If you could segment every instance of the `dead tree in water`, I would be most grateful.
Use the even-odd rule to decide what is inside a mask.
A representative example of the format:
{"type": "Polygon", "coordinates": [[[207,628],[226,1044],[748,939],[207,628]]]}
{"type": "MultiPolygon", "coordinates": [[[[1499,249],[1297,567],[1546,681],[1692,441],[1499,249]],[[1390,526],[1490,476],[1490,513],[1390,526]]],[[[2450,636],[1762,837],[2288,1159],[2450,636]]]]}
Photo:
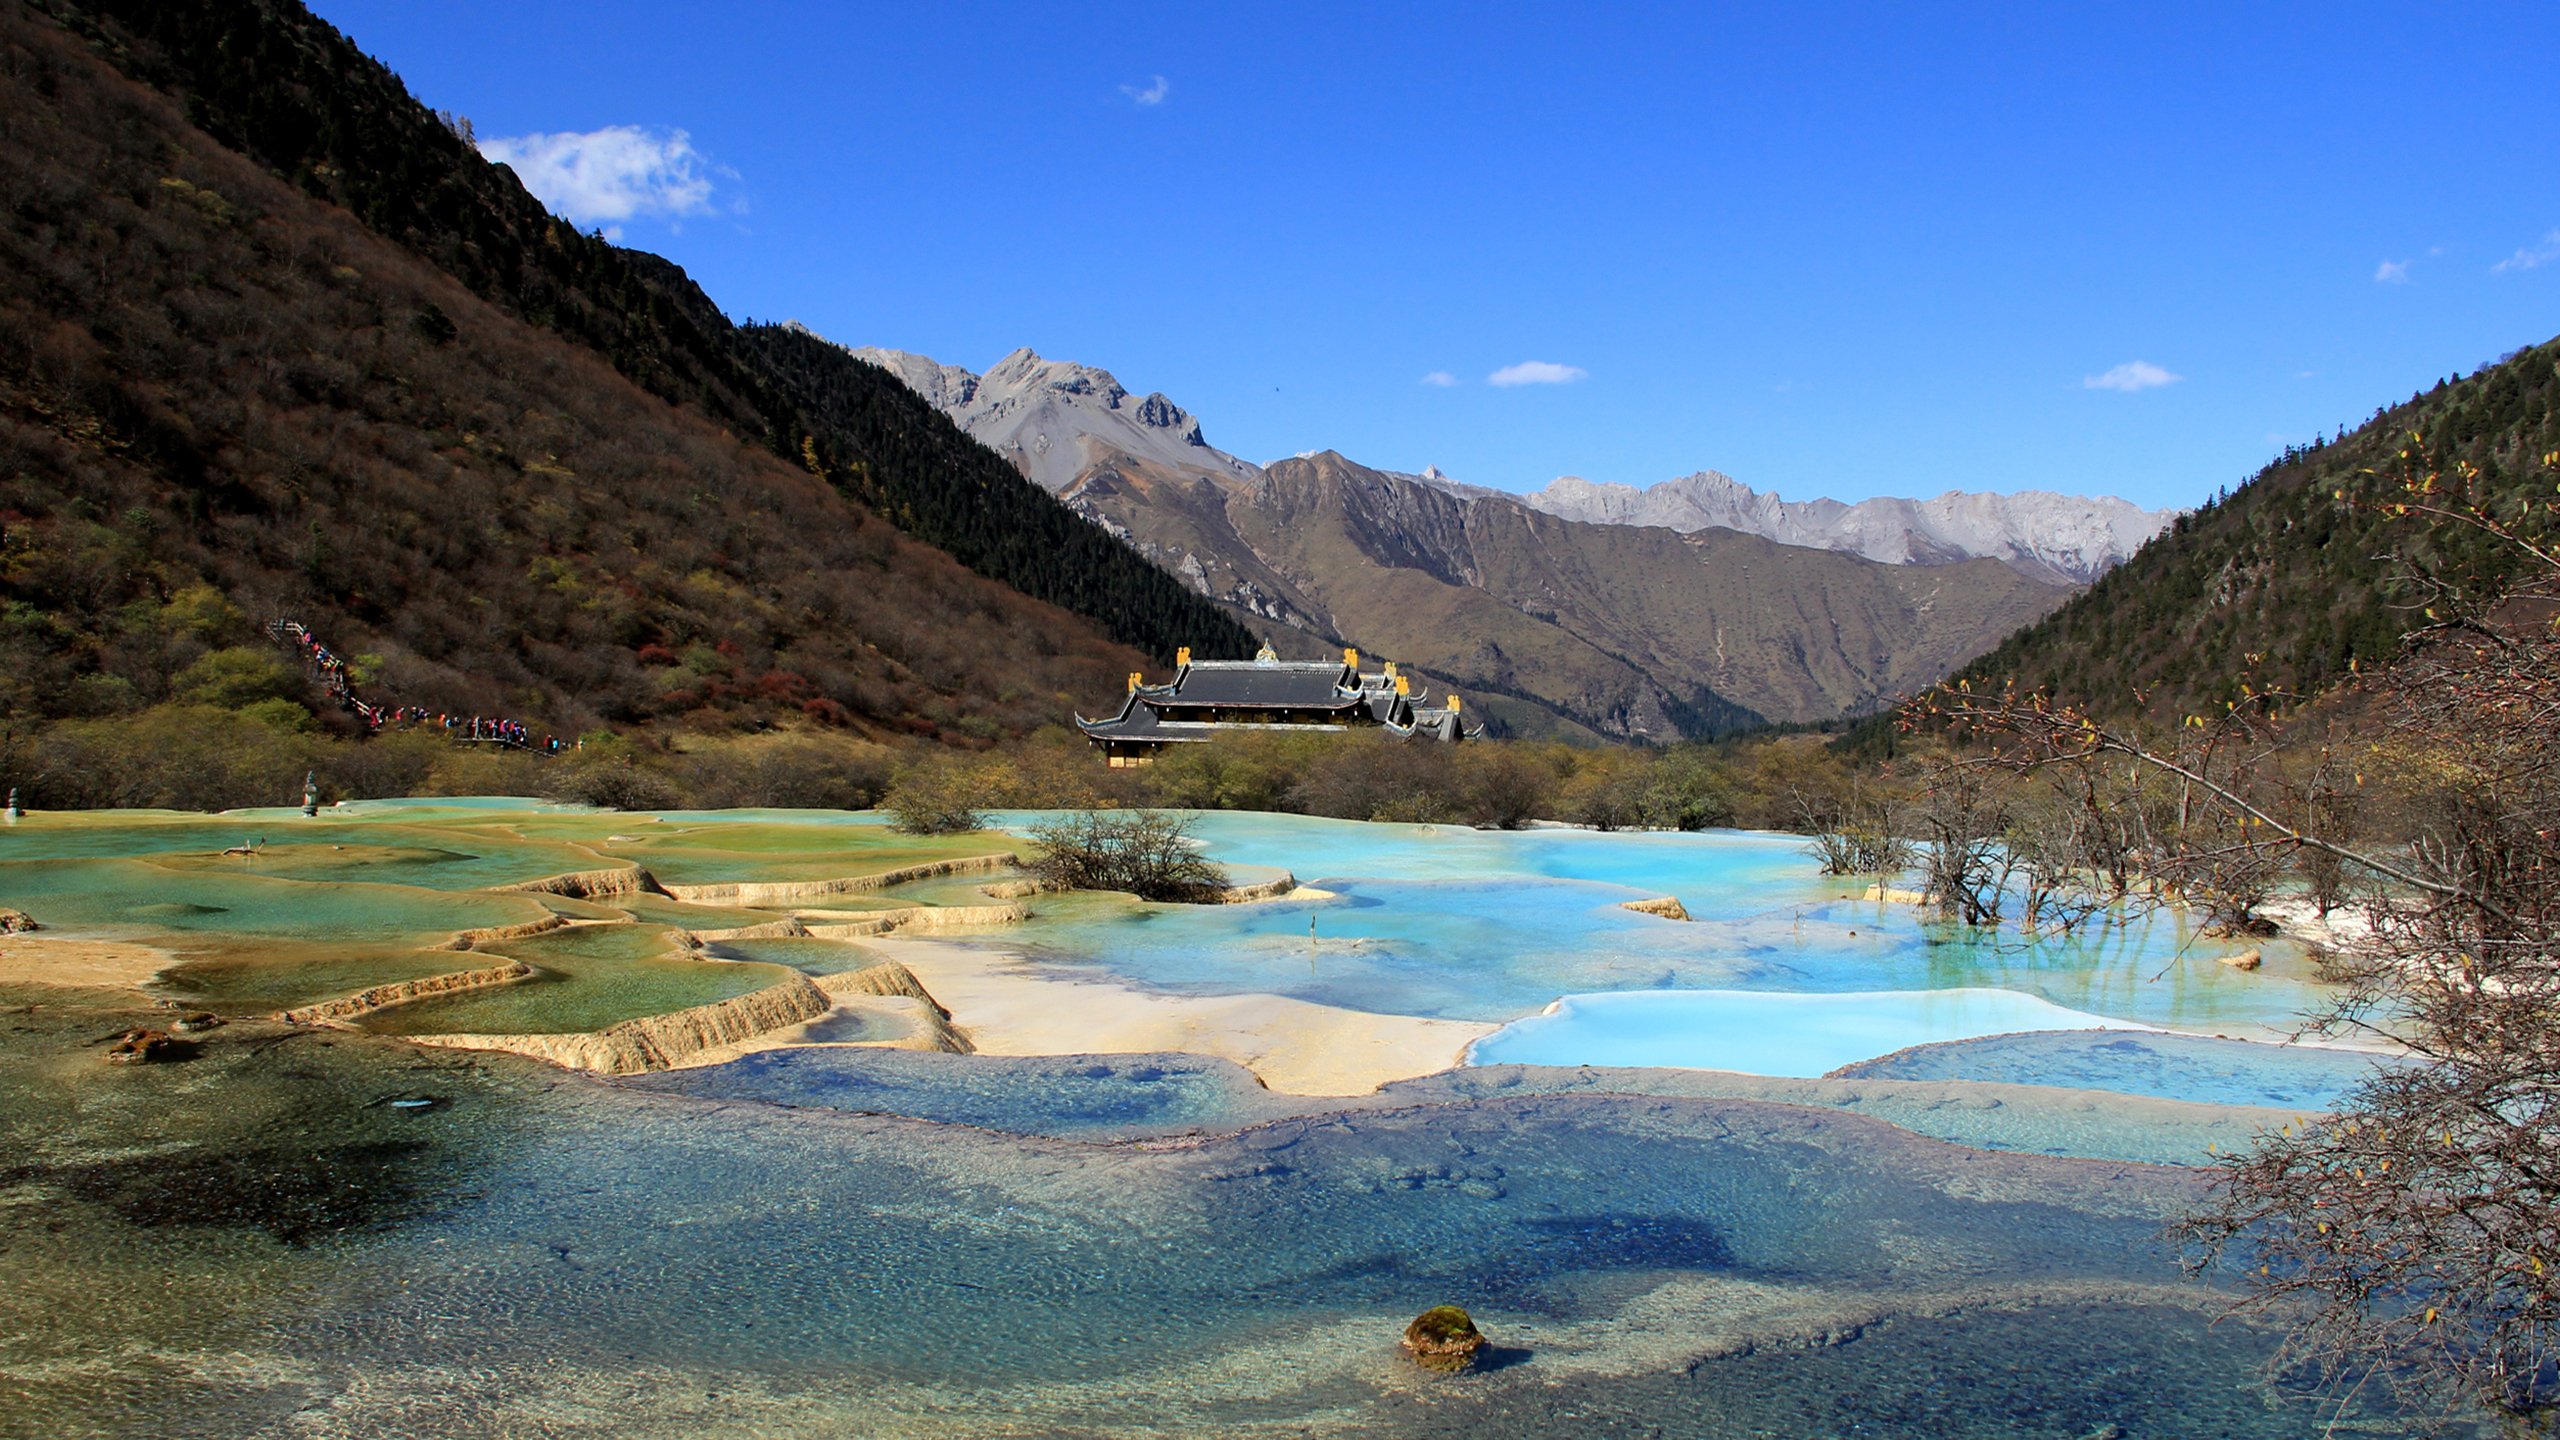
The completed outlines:
{"type": "Polygon", "coordinates": [[[1938,758],[1926,764],[1914,815],[1922,896],[1942,915],[1976,926],[1998,925],[2018,859],[2007,843],[2012,814],[2010,788],[1985,769],[1938,758]]]}
{"type": "Polygon", "coordinates": [[[1801,788],[1792,789],[1789,797],[1797,817],[1799,830],[1809,837],[1808,844],[1823,874],[1835,876],[1874,874],[1883,884],[1910,866],[1913,856],[1911,843],[1903,828],[1906,818],[1899,796],[1887,785],[1852,782],[1841,792],[1819,793],[1801,788]]]}

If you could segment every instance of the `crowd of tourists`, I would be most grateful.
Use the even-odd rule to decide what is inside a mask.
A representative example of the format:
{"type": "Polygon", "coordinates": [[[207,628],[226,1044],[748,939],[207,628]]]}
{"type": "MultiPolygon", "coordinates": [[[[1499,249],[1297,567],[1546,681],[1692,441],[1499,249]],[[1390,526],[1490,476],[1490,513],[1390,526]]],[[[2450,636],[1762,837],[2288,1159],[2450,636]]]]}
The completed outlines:
{"type": "Polygon", "coordinates": [[[433,727],[456,741],[494,744],[554,756],[578,747],[581,742],[568,742],[546,733],[540,736],[524,723],[514,719],[433,711],[421,706],[382,707],[366,702],[354,693],[347,661],[319,640],[307,627],[298,621],[276,620],[268,624],[270,635],[296,649],[313,675],[342,710],[356,718],[371,733],[390,727],[433,727]]]}

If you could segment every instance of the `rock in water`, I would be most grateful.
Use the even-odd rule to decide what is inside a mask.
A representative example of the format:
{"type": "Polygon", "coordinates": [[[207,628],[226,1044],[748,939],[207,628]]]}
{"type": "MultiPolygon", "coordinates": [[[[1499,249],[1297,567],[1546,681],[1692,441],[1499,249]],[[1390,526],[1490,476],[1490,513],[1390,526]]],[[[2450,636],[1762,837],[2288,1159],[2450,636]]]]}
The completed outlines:
{"type": "Polygon", "coordinates": [[[2253,948],[2236,954],[2218,957],[2221,964],[2240,970],[2251,971],[2259,969],[2262,963],[2261,951],[2253,948]]]}
{"type": "Polygon", "coordinates": [[[1488,1343],[1463,1307],[1443,1305],[1427,1310],[1410,1323],[1401,1343],[1417,1364],[1436,1371],[1455,1372],[1469,1368],[1488,1343]]]}
{"type": "Polygon", "coordinates": [[[0,934],[9,934],[33,932],[41,928],[33,918],[21,911],[0,907],[0,934]]]}
{"type": "Polygon", "coordinates": [[[154,1029],[136,1028],[125,1032],[107,1052],[105,1057],[108,1063],[124,1065],[167,1062],[192,1058],[196,1047],[190,1042],[178,1039],[166,1032],[154,1029]]]}

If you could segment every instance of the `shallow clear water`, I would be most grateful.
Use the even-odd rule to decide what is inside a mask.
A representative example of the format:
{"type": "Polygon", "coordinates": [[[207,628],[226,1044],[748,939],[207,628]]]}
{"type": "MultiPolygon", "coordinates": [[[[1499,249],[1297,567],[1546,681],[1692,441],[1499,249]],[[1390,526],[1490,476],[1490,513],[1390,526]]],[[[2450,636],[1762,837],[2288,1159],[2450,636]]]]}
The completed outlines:
{"type": "MultiPolygon", "coordinates": [[[[2229,944],[2198,939],[2169,914],[2069,937],[1977,933],[1924,918],[1907,907],[1847,898],[1858,884],[1819,877],[1796,838],[1753,833],[1613,834],[1357,824],[1285,816],[1206,813],[1188,822],[1215,858],[1248,876],[1285,868],[1333,895],[1238,906],[1151,906],[1120,896],[1036,896],[1029,925],[979,932],[961,943],[1018,953],[1050,971],[1196,995],[1272,993],[1373,1012],[1516,1022],[1565,997],[1631,991],[1817,994],[1996,988],[2104,1020],[2208,1034],[2280,1039],[2323,997],[2298,956],[2279,944],[2255,973],[2211,963],[2229,944]],[[1623,910],[1624,900],[1675,894],[1696,918],[1687,924],[1623,910]]],[[[708,930],[758,925],[777,912],[632,896],[604,903],[473,893],[474,888],[585,868],[642,862],[674,883],[862,874],[949,856],[998,853],[1015,843],[1000,833],[925,839],[895,835],[874,817],[786,811],[630,816],[518,801],[431,801],[334,807],[315,821],[281,810],[207,818],[150,813],[39,817],[0,833],[0,898],[42,911],[47,922],[179,946],[190,960],[172,987],[204,1004],[295,1004],[440,969],[433,946],[452,930],[561,914],[708,930]],[[271,841],[256,858],[211,853],[255,831],[271,841]]],[[[535,987],[445,1000],[378,1023],[397,1028],[557,1029],[735,994],[744,980],[637,954],[598,968],[574,941],[535,987]],[[596,978],[626,990],[620,1001],[584,993],[596,978]]],[[[1609,1063],[1716,1063],[1549,1020],[1525,1032],[1566,1030],[1572,1043],[1533,1057],[1609,1063]]],[[[824,942],[740,941],[716,953],[823,974],[865,963],[865,952],[824,942]]],[[[841,908],[984,902],[974,874],[846,897],[841,908]]],[[[1796,1051],[1833,1056],[1811,1032],[1799,1044],[1778,1033],[1752,1066],[1802,1071],[1796,1051]]],[[[2013,1062],[2007,1075],[2065,1085],[2105,1079],[2107,1071],[2013,1062]]],[[[2228,1094],[2283,1101],[2297,1066],[2268,1063],[2269,1085],[2228,1094]]],[[[1875,1053],[1956,1033],[1924,1027],[1878,1033],[1875,1053]]],[[[1776,1007],[1764,1020],[1810,1024],[1814,1011],[1776,1007]]],[[[1025,812],[995,818],[1022,829],[1043,817],[1025,812]]]]}
{"type": "Polygon", "coordinates": [[[1846,1066],[1840,1073],[1855,1078],[1988,1081],[2064,1086],[2215,1104],[2253,1103],[2317,1111],[2332,1109],[2348,1092],[2383,1068],[2410,1063],[2401,1057],[2353,1049],[2308,1045],[2279,1046],[2171,1034],[2111,1032],[2016,1033],[1921,1046],[1846,1066]]]}
{"type": "Polygon", "coordinates": [[[1635,833],[1551,829],[1484,831],[1458,826],[1375,824],[1246,812],[1186,812],[1189,831],[1221,862],[1287,868],[1303,883],[1319,885],[1336,878],[1425,881],[1480,879],[1495,876],[1600,881],[1645,894],[1675,894],[1694,915],[1755,914],[1790,900],[1817,900],[1841,893],[1842,886],[1814,875],[1801,838],[1765,832],[1635,833]]]}
{"type": "MultiPolygon", "coordinates": [[[[708,816],[625,817],[612,833],[593,842],[599,850],[646,867],[665,885],[701,885],[759,881],[803,881],[869,875],[945,859],[1005,853],[1012,843],[1001,835],[905,836],[876,825],[819,824],[808,817],[820,812],[746,812],[708,816]]],[[[596,826],[591,818],[528,821],[521,826],[530,834],[590,834],[596,826]]]]}
{"type": "Polygon", "coordinates": [[[813,976],[831,975],[864,968],[878,962],[878,955],[855,943],[803,937],[722,940],[711,944],[705,952],[719,958],[786,966],[813,976]]]}
{"type": "Polygon", "coordinates": [[[535,967],[534,978],[502,986],[424,999],[376,1012],[359,1023],[380,1033],[418,1035],[448,1033],[564,1033],[596,1030],[626,1020],[717,1002],[776,984],[789,975],[779,966],[705,959],[681,948],[673,928],[641,924],[602,924],[564,929],[502,943],[503,954],[535,967]]]}
{"type": "MultiPolygon", "coordinates": [[[[1276,1094],[1233,1062],[1185,1054],[1008,1057],[854,1048],[799,1048],[768,1051],[713,1067],[626,1078],[618,1083],[667,1094],[907,1116],[1023,1135],[1090,1140],[1129,1140],[1232,1131],[1292,1116],[1554,1095],[1764,1100],[1872,1116],[1918,1134],[1987,1150],[2172,1164],[2197,1163],[2301,1117],[2303,1108],[2246,1108],[2226,1093],[2210,1103],[2158,1102],[2046,1089],[1894,1080],[1785,1080],[1708,1070],[1492,1065],[1469,1067],[1385,1086],[1377,1095],[1351,1100],[1276,1094]]],[[[867,1032],[880,1018],[863,1014],[833,1040],[891,1038],[867,1032]]]]}
{"type": "Polygon", "coordinates": [[[273,878],[392,883],[442,890],[458,890],[509,883],[599,865],[597,854],[571,842],[526,838],[503,820],[510,812],[479,807],[446,812],[382,810],[368,814],[333,808],[312,819],[295,812],[214,817],[143,811],[34,816],[14,826],[0,827],[0,863],[79,858],[147,858],[172,868],[273,878]],[[253,856],[222,853],[245,845],[259,847],[253,856]]]}
{"type": "Polygon", "coordinates": [[[407,886],[359,884],[309,884],[243,870],[231,872],[172,867],[147,861],[99,859],[0,863],[0,900],[35,914],[51,928],[178,935],[332,940],[440,939],[456,929],[514,923],[541,917],[545,909],[529,895],[440,894],[407,886]]]}
{"type": "Polygon", "coordinates": [[[1196,1055],[1002,1057],[875,1049],[800,1048],[766,1051],[719,1066],[625,1079],[634,1088],[706,1098],[752,1099],[795,1106],[908,1116],[1024,1135],[1112,1139],[1238,1129],[1261,1121],[1337,1107],[1331,1103],[1274,1095],[1234,1063],[1196,1055]]]}
{"type": "Polygon", "coordinates": [[[220,1031],[189,1066],[109,1072],[79,1047],[109,1016],[42,1014],[0,1056],[0,1233],[13,1283],[0,1289],[0,1381],[29,1433],[1004,1435],[1673,1434],[2084,1436],[2110,1423],[2149,1435],[2300,1436],[2317,1417],[2270,1404],[2254,1382],[2269,1339],[2237,1323],[2207,1330],[2216,1295],[2179,1279],[2157,1233],[2199,1191],[2184,1172],[1955,1150],[1856,1117],[1728,1100],[1514,1092],[1275,1121],[1237,1135],[1170,1145],[1089,1145],[579,1082],[509,1059],[412,1053],[363,1038],[220,1031]],[[1451,1300],[1468,1306],[1498,1347],[1489,1371],[1449,1381],[1418,1375],[1393,1350],[1410,1315],[1451,1300]]]}
{"type": "Polygon", "coordinates": [[[971,943],[1018,952],[1063,970],[1096,970],[1168,991],[1208,994],[1271,992],[1363,1010],[1501,1022],[1532,1014],[1564,995],[1641,989],[1857,992],[1978,987],[2008,989],[2109,1019],[2195,1031],[2274,1036],[2290,1033],[2325,994],[2298,955],[2273,944],[2265,967],[2246,973],[2213,962],[2232,946],[2199,938],[2169,913],[2071,936],[1980,933],[1923,917],[1911,907],[1842,897],[1848,886],[1817,876],[1798,839],[1745,833],[1610,835],[1554,831],[1480,832],[1419,826],[1366,826],[1293,817],[1207,815],[1194,824],[1214,859],[1267,865],[1297,855],[1291,869],[1335,898],[1219,907],[1148,906],[1109,896],[1040,897],[1034,926],[971,943]],[[1673,893],[1694,916],[1686,923],[1623,910],[1622,901],[1673,893]]]}

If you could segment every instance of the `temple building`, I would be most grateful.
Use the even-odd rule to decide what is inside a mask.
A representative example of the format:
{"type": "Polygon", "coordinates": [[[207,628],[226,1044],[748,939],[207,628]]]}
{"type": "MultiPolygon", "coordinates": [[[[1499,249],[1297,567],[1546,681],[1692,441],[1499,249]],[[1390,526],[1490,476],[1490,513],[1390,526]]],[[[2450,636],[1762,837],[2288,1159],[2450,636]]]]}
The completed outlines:
{"type": "Polygon", "coordinates": [[[1391,661],[1375,672],[1362,672],[1358,650],[1344,649],[1340,662],[1283,662],[1266,643],[1253,661],[1192,661],[1188,647],[1178,651],[1175,674],[1167,683],[1150,685],[1134,672],[1118,713],[1100,721],[1077,716],[1078,725],[1114,768],[1148,764],[1166,745],[1203,742],[1228,731],[1294,729],[1329,731],[1376,728],[1403,739],[1419,737],[1449,743],[1481,735],[1481,727],[1469,728],[1460,720],[1460,699],[1453,694],[1442,705],[1424,709],[1427,692],[1419,692],[1391,661]]]}

